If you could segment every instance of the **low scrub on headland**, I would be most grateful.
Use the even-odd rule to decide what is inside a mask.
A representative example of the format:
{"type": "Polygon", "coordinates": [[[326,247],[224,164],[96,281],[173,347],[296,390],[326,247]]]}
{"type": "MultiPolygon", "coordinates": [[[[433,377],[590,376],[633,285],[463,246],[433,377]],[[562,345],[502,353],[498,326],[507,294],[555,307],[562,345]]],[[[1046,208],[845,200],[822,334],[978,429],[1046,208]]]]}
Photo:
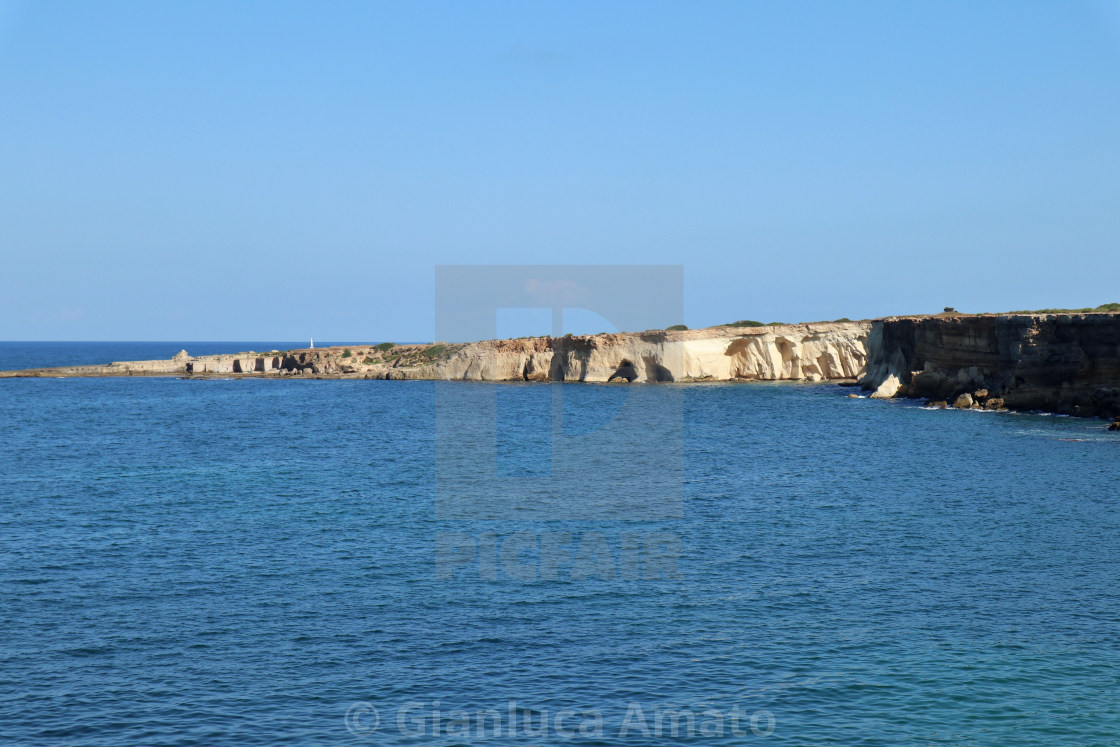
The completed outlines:
{"type": "Polygon", "coordinates": [[[1089,307],[1074,309],[1069,309],[1053,308],[1034,310],[1020,310],[1005,312],[1012,314],[1060,314],[1081,313],[1104,312],[1120,312],[1120,303],[1108,303],[1095,307],[1089,307]]]}
{"type": "Polygon", "coordinates": [[[783,326],[785,322],[771,322],[765,323],[752,320],[738,320],[738,321],[724,325],[730,327],[752,327],[775,326],[783,326]]]}
{"type": "Polygon", "coordinates": [[[1000,312],[962,312],[947,306],[942,313],[925,315],[919,314],[914,316],[933,316],[940,317],[963,316],[994,316],[1017,315],[1044,315],[1065,314],[1110,313],[1120,312],[1120,303],[1106,303],[1096,307],[1024,309],[1000,312]]]}
{"type": "Polygon", "coordinates": [[[446,357],[450,354],[447,344],[435,344],[419,352],[419,355],[424,358],[430,360],[434,360],[446,357]]]}

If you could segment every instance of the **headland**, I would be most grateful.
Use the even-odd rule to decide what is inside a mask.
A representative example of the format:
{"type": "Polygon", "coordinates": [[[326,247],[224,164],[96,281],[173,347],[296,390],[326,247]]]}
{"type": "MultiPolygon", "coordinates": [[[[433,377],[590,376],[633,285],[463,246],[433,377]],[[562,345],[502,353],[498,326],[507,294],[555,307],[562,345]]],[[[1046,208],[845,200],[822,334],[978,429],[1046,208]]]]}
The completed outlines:
{"type": "Polygon", "coordinates": [[[627,383],[730,381],[792,381],[857,383],[874,398],[920,398],[932,405],[966,409],[1033,410],[1091,417],[1120,418],[1120,313],[1113,311],[1058,311],[999,314],[945,314],[890,317],[875,320],[763,325],[725,325],[705,328],[500,339],[461,343],[359,345],[192,356],[185,350],[168,360],[114,362],[100,365],[0,371],[0,377],[112,377],[143,376],[279,378],[627,383]]]}

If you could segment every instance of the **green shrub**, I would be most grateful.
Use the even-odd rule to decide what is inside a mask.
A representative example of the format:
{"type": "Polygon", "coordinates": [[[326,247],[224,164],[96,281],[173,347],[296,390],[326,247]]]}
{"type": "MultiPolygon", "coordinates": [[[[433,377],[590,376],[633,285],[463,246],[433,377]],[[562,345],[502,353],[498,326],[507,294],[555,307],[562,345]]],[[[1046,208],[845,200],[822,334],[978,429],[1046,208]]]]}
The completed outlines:
{"type": "Polygon", "coordinates": [[[375,346],[375,349],[383,352],[387,352],[395,347],[395,343],[389,342],[385,342],[375,346]]]}
{"type": "Polygon", "coordinates": [[[1074,309],[1051,308],[1032,310],[1019,310],[1008,312],[1010,314],[1071,314],[1084,313],[1096,311],[1103,311],[1107,309],[1098,308],[1094,309],[1090,307],[1074,309]]]}
{"type": "Polygon", "coordinates": [[[740,320],[723,326],[736,327],[757,327],[766,326],[761,322],[751,320],[740,320]]]}
{"type": "Polygon", "coordinates": [[[685,331],[689,329],[686,325],[682,324],[677,324],[666,328],[667,331],[685,331]]]}
{"type": "Polygon", "coordinates": [[[374,365],[375,361],[371,358],[367,356],[362,361],[363,365],[374,365]]]}
{"type": "Polygon", "coordinates": [[[852,320],[846,317],[842,317],[834,321],[837,323],[842,323],[851,322],[852,320]]]}
{"type": "Polygon", "coordinates": [[[343,350],[343,352],[341,356],[343,358],[348,358],[352,356],[352,352],[349,348],[343,350]]]}
{"type": "Polygon", "coordinates": [[[1050,308],[1031,310],[1020,310],[1005,312],[1011,314],[1070,314],[1096,312],[1120,312],[1120,303],[1107,303],[1096,307],[1089,307],[1073,309],[1054,308],[1050,308]]]}
{"type": "Polygon", "coordinates": [[[435,344],[420,352],[420,356],[421,356],[429,360],[433,360],[447,353],[447,346],[443,344],[435,344]]]}

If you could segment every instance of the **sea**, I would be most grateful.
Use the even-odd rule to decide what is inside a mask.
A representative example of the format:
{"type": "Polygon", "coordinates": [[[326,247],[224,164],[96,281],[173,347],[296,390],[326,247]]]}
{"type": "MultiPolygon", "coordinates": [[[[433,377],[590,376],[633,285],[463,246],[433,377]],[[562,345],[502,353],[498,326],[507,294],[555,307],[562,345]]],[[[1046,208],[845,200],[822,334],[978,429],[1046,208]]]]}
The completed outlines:
{"type": "MultiPolygon", "coordinates": [[[[134,377],[0,380],[0,743],[14,745],[658,745],[1120,745],[1120,437],[1100,421],[1038,414],[929,410],[912,401],[872,401],[836,384],[742,383],[624,385],[134,377]],[[598,433],[593,460],[564,467],[565,447],[598,433]],[[603,495],[646,489],[647,504],[604,511],[603,495]],[[494,497],[487,513],[455,491],[494,497]]],[[[76,364],[301,346],[259,342],[0,343],[0,369],[76,364]]]]}

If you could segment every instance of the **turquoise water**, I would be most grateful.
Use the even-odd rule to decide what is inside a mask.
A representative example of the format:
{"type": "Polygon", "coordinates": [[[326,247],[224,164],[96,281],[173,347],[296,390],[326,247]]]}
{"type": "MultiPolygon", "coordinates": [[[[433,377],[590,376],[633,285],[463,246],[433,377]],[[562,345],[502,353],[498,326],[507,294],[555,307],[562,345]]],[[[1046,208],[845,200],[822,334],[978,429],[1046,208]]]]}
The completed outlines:
{"type": "MultiPolygon", "coordinates": [[[[1108,745],[1120,743],[1120,517],[1116,487],[1120,437],[1098,421],[1030,415],[925,410],[912,404],[848,398],[849,389],[825,385],[563,386],[564,430],[594,431],[628,398],[641,409],[683,405],[683,517],[658,520],[577,519],[482,521],[437,519],[434,476],[437,387],[476,387],[516,414],[502,421],[499,470],[547,478],[538,436],[548,428],[552,386],[369,381],[152,379],[0,380],[0,596],[0,742],[15,744],[161,745],[266,744],[571,744],[1108,745]],[[539,544],[504,559],[499,547],[567,532],[577,547],[562,558],[553,580],[511,578],[507,570],[539,565],[539,544]],[[678,537],[681,555],[653,578],[626,572],[633,537],[678,537]],[[440,566],[438,537],[471,537],[483,551],[440,566]],[[685,714],[673,739],[669,710],[696,715],[691,737],[685,714]],[[609,558],[580,563],[579,547],[604,549],[609,558]]],[[[0,344],[0,368],[59,363],[32,344],[0,344]]],[[[148,356],[143,345],[105,356],[95,346],[67,353],[81,362],[148,356]]],[[[575,516],[585,493],[577,484],[563,487],[575,516]]]]}

